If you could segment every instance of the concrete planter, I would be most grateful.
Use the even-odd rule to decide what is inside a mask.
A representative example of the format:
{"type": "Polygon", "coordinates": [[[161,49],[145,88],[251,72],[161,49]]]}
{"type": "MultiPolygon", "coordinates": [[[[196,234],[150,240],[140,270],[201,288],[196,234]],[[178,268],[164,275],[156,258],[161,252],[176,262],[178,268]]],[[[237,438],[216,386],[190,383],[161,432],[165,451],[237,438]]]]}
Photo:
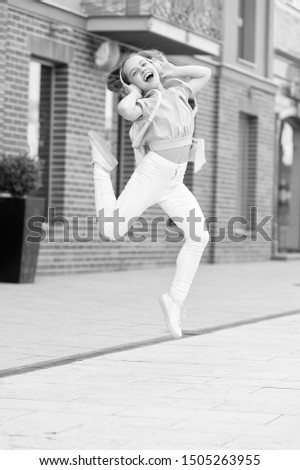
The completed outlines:
{"type": "Polygon", "coordinates": [[[44,204],[44,198],[32,197],[8,197],[4,195],[0,195],[0,219],[1,223],[0,238],[0,282],[21,283],[29,283],[34,282],[39,249],[38,237],[35,244],[26,242],[26,238],[30,233],[27,224],[28,219],[33,216],[43,214],[44,204]]]}

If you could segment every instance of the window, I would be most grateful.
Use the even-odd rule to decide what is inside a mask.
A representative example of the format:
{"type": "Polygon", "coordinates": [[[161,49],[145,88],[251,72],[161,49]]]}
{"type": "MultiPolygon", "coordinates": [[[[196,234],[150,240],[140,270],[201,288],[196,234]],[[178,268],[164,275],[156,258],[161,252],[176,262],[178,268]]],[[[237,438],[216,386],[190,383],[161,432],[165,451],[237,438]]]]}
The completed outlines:
{"type": "Polygon", "coordinates": [[[46,64],[39,61],[32,60],[30,63],[29,76],[29,108],[27,132],[27,139],[30,157],[39,158],[43,163],[42,187],[32,194],[36,196],[45,198],[45,213],[49,204],[50,194],[50,165],[51,143],[52,113],[52,97],[53,75],[53,69],[52,65],[46,64]]]}
{"type": "Polygon", "coordinates": [[[254,64],[255,60],[255,24],[256,4],[256,0],[239,0],[239,6],[238,29],[238,57],[254,64]]]}
{"type": "Polygon", "coordinates": [[[127,183],[136,166],[134,153],[129,136],[129,131],[132,123],[126,120],[118,114],[118,159],[119,163],[117,169],[116,194],[117,198],[121,194],[127,183]]]}
{"type": "Polygon", "coordinates": [[[239,144],[238,167],[238,192],[237,196],[238,204],[238,215],[247,219],[247,225],[243,225],[243,227],[251,230],[252,224],[252,219],[255,215],[251,207],[254,207],[256,203],[256,178],[257,156],[257,118],[240,112],[239,125],[239,144]]]}

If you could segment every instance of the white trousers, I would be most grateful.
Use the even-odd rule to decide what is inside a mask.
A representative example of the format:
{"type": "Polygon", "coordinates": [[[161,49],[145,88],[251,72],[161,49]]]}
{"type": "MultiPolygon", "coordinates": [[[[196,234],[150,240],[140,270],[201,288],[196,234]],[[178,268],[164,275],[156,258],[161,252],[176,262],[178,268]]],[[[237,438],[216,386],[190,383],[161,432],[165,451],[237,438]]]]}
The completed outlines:
{"type": "Polygon", "coordinates": [[[167,214],[170,218],[174,220],[177,226],[183,230],[185,241],[177,257],[176,270],[170,291],[171,298],[176,302],[183,305],[200,262],[204,250],[209,240],[209,235],[205,227],[204,215],[196,199],[189,189],[183,183],[187,163],[177,164],[166,159],[151,150],[143,159],[134,172],[118,199],[116,199],[109,173],[104,170],[95,162],[94,167],[95,200],[97,214],[104,215],[105,219],[100,230],[105,236],[114,239],[127,233],[134,220],[138,217],[148,208],[157,203],[167,214]],[[114,213],[120,218],[116,231],[116,224],[111,220],[107,222],[106,218],[112,218],[114,213]]]}

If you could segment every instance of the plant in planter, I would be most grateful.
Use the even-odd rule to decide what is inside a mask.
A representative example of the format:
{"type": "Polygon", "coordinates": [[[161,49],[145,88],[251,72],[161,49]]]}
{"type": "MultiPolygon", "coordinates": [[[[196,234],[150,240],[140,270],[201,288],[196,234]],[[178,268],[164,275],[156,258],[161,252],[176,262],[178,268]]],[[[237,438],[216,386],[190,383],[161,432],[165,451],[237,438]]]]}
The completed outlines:
{"type": "Polygon", "coordinates": [[[0,282],[13,282],[26,283],[34,281],[37,260],[39,248],[38,239],[36,243],[27,243],[26,238],[29,233],[27,225],[28,219],[35,215],[42,215],[44,207],[44,198],[34,197],[29,194],[41,187],[42,173],[42,163],[37,159],[29,158],[27,153],[16,156],[0,156],[0,218],[1,222],[0,239],[0,282]]]}

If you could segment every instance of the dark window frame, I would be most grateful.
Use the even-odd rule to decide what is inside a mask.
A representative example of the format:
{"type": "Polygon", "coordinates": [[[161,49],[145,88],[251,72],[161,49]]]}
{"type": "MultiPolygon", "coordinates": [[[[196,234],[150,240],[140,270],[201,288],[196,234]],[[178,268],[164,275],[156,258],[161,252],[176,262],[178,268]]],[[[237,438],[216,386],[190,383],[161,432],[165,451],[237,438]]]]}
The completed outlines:
{"type": "Polygon", "coordinates": [[[257,10],[256,0],[239,0],[238,23],[238,57],[240,60],[255,64],[256,58],[255,50],[256,42],[255,40],[256,36],[256,8],[257,10]]]}
{"type": "Polygon", "coordinates": [[[257,177],[257,158],[258,124],[258,117],[242,112],[239,113],[239,142],[238,147],[239,151],[238,158],[238,169],[237,176],[238,180],[237,189],[237,201],[238,215],[247,219],[247,225],[242,224],[243,230],[251,231],[255,223],[256,213],[256,209],[250,209],[256,207],[257,177]]]}
{"type": "MultiPolygon", "coordinates": [[[[40,64],[41,68],[40,83],[39,112],[39,120],[40,118],[40,106],[41,100],[42,78],[42,67],[47,67],[49,70],[49,79],[50,85],[49,89],[50,95],[49,101],[50,105],[49,106],[50,110],[48,122],[49,122],[48,143],[47,150],[48,148],[48,156],[46,164],[48,168],[43,172],[47,171],[47,179],[46,190],[44,193],[42,187],[31,194],[38,197],[45,197],[45,214],[47,218],[47,210],[50,205],[51,207],[52,193],[52,172],[53,150],[53,135],[54,113],[54,106],[55,84],[55,63],[36,56],[31,56],[30,60],[30,64],[35,63],[40,64]]],[[[43,160],[42,156],[40,155],[41,133],[41,128],[39,131],[38,152],[38,156],[43,160]]],[[[30,82],[30,75],[29,80],[30,82]]]]}

